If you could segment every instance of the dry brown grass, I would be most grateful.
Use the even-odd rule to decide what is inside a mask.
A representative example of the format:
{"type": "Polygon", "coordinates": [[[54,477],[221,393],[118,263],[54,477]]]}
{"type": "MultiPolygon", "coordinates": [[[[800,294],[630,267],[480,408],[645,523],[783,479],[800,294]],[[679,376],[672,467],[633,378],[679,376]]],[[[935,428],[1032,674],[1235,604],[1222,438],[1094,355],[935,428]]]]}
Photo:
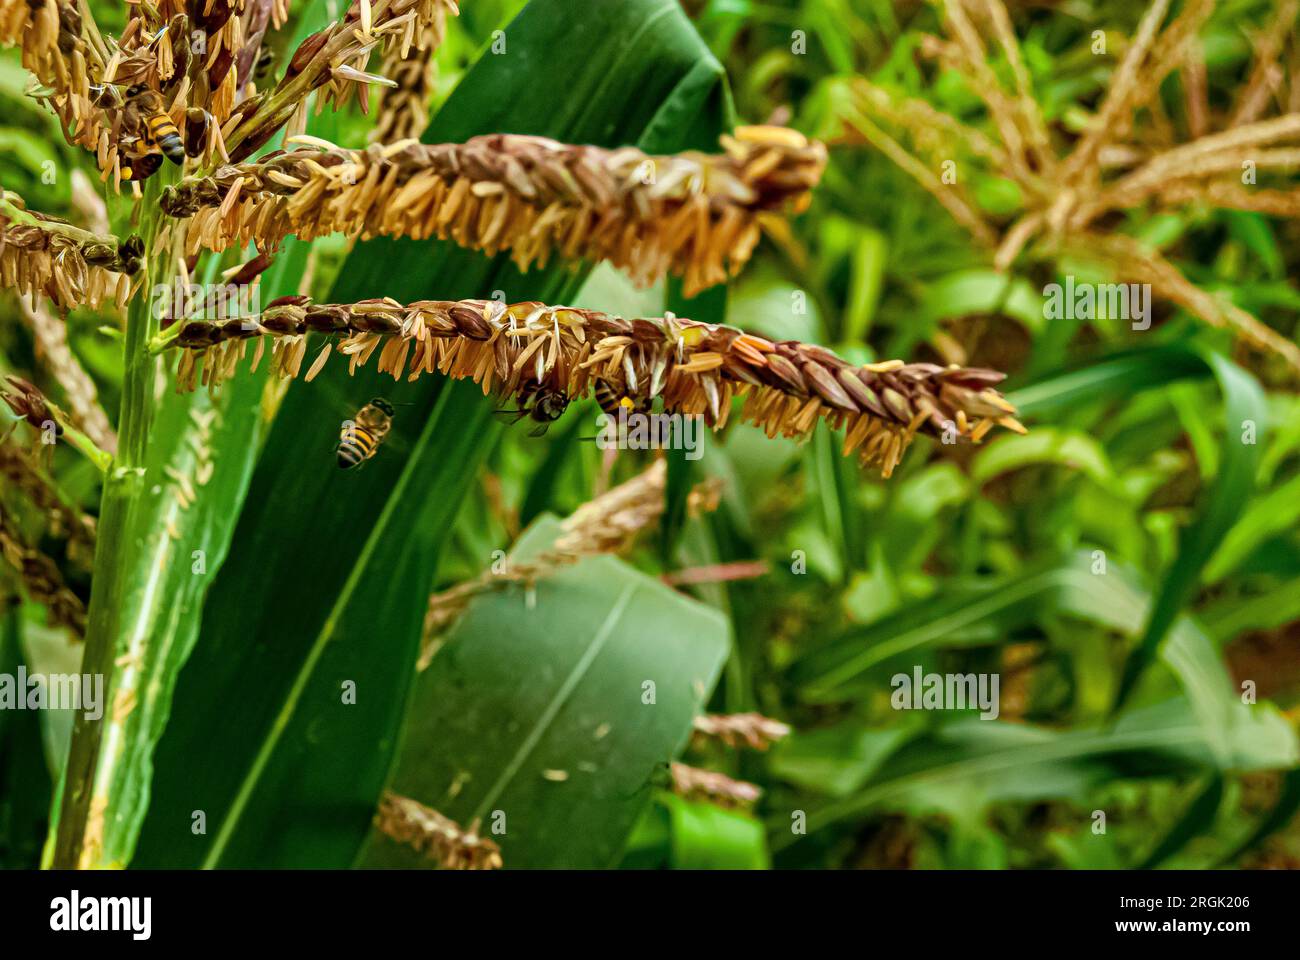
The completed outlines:
{"type": "Polygon", "coordinates": [[[871,144],[909,173],[990,251],[996,268],[1006,270],[1019,258],[1050,260],[1067,255],[1097,262],[1123,281],[1150,284],[1154,295],[1180,305],[1209,324],[1229,328],[1254,349],[1280,357],[1293,375],[1300,375],[1300,347],[1241,308],[1196,287],[1156,249],[1110,227],[1108,217],[1135,209],[1171,209],[1199,203],[1290,217],[1300,216],[1300,188],[1242,184],[1242,164],[1252,162],[1261,178],[1300,169],[1300,77],[1290,76],[1280,60],[1286,36],[1296,29],[1297,2],[1284,0],[1256,43],[1256,60],[1249,78],[1228,110],[1215,114],[1206,102],[1204,68],[1195,37],[1213,9],[1212,0],[1189,0],[1171,17],[1169,0],[1156,0],[1147,10],[1117,64],[1106,95],[1082,133],[1072,139],[1046,125],[1035,97],[1007,11],[1000,0],[945,0],[945,37],[930,37],[923,52],[964,77],[970,89],[984,101],[988,130],[970,126],[917,100],[900,98],[862,78],[853,83],[851,104],[843,115],[845,140],[871,144]],[[1023,198],[1023,208],[1009,223],[996,222],[981,212],[969,191],[971,168],[1013,179],[1023,198]],[[1177,72],[1187,97],[1184,141],[1156,96],[1162,81],[1177,72]],[[947,159],[956,159],[962,172],[955,183],[945,183],[936,172],[947,159]],[[1001,60],[1013,79],[1009,89],[993,66],[1001,60]]]}

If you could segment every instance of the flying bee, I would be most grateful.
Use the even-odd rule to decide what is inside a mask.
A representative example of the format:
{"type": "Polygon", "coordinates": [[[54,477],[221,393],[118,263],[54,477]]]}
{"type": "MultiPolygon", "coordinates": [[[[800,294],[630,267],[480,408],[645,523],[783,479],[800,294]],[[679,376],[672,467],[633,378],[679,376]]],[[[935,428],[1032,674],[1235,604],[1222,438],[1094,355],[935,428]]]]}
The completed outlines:
{"type": "Polygon", "coordinates": [[[538,382],[529,382],[521,387],[518,396],[519,407],[515,410],[503,409],[499,413],[516,413],[513,423],[527,416],[538,424],[528,435],[536,437],[544,434],[551,423],[563,415],[569,404],[570,400],[565,391],[553,389],[538,382]]]}
{"type": "Polygon", "coordinates": [[[593,396],[603,412],[612,417],[617,417],[620,408],[627,410],[629,414],[634,413],[647,413],[651,410],[653,402],[650,398],[634,398],[617,389],[610,381],[598,378],[595,382],[593,396]]]}
{"type": "Polygon", "coordinates": [[[376,397],[359,410],[353,419],[344,423],[336,450],[339,468],[346,470],[357,466],[374,456],[390,431],[395,411],[393,405],[384,399],[376,397]]]}

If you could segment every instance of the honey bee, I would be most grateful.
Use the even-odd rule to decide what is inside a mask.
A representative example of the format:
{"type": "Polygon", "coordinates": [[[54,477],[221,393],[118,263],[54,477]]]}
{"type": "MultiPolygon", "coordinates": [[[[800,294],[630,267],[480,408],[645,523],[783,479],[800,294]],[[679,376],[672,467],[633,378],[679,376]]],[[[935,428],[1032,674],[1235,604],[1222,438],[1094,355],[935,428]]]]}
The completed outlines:
{"type": "Polygon", "coordinates": [[[564,391],[554,389],[537,382],[530,382],[521,387],[518,396],[519,407],[515,410],[503,410],[498,412],[516,414],[513,423],[527,416],[538,424],[528,435],[536,437],[544,434],[551,423],[563,415],[571,400],[564,391]]]}
{"type": "Polygon", "coordinates": [[[156,147],[171,161],[179,165],[184,163],[185,157],[184,145],[177,127],[163,108],[161,97],[154,91],[141,85],[130,87],[126,96],[136,103],[143,114],[147,138],[156,147]]]}
{"type": "Polygon", "coordinates": [[[603,412],[613,417],[617,417],[620,408],[626,409],[630,413],[649,413],[653,402],[650,398],[633,398],[618,390],[610,381],[598,378],[595,382],[594,397],[603,412]]]}
{"type": "Polygon", "coordinates": [[[141,182],[155,174],[161,167],[165,156],[178,164],[185,162],[185,149],[177,128],[163,109],[161,95],[141,84],[136,84],[123,91],[120,87],[108,83],[91,86],[93,102],[103,109],[121,111],[125,122],[124,133],[119,141],[120,171],[122,180],[130,182],[141,182]]]}
{"type": "Polygon", "coordinates": [[[394,408],[386,399],[376,397],[359,410],[353,419],[344,423],[336,450],[339,468],[346,470],[357,466],[374,456],[390,431],[394,415],[394,408]]]}

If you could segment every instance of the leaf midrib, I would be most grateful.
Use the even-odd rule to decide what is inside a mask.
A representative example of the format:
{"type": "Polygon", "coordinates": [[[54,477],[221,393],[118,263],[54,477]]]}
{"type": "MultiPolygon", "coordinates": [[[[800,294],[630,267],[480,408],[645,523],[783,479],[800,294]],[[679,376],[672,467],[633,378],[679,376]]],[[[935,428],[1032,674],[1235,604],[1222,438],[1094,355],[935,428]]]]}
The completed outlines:
{"type": "Polygon", "coordinates": [[[408,458],[400,475],[330,611],[313,641],[310,651],[299,668],[290,691],[257,755],[240,784],[234,800],[202,865],[202,869],[212,869],[218,864],[263,773],[294,715],[319,661],[378,546],[385,538],[393,514],[404,499],[406,489],[441,418],[441,409],[450,393],[445,393],[432,416],[427,419],[416,448],[408,458]]]}
{"type": "Polygon", "coordinates": [[[470,818],[471,823],[479,821],[505,790],[534,751],[562,708],[577,688],[614,632],[614,629],[640,585],[632,582],[621,592],[580,658],[548,703],[510,761],[488,791],[470,818]]]}

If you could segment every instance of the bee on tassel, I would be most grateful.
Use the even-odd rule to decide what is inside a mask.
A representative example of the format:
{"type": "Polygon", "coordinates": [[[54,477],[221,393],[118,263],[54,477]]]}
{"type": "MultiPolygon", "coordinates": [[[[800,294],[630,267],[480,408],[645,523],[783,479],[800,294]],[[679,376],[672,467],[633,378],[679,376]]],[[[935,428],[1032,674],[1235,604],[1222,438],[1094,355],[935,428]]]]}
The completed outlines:
{"type": "Polygon", "coordinates": [[[515,414],[512,424],[526,417],[536,422],[537,426],[529,432],[529,436],[538,437],[544,434],[552,423],[561,417],[570,403],[570,397],[564,392],[534,381],[522,385],[518,393],[518,407],[514,409],[504,408],[496,412],[500,414],[515,414]]]}
{"type": "Polygon", "coordinates": [[[596,378],[594,382],[593,396],[601,410],[610,420],[603,422],[600,435],[578,438],[588,442],[622,435],[631,416],[639,414],[645,416],[650,414],[653,408],[653,399],[648,397],[633,397],[610,381],[602,378],[596,378]]]}
{"type": "Polygon", "coordinates": [[[653,400],[649,398],[634,398],[616,388],[610,381],[598,378],[595,382],[593,396],[603,412],[617,418],[620,409],[625,409],[630,413],[649,413],[652,408],[653,400]]]}
{"type": "Polygon", "coordinates": [[[163,108],[161,96],[155,91],[141,85],[130,87],[127,92],[128,99],[137,102],[144,117],[148,140],[162,152],[169,160],[178,165],[184,164],[186,155],[185,148],[178,129],[168,113],[163,108]]]}

